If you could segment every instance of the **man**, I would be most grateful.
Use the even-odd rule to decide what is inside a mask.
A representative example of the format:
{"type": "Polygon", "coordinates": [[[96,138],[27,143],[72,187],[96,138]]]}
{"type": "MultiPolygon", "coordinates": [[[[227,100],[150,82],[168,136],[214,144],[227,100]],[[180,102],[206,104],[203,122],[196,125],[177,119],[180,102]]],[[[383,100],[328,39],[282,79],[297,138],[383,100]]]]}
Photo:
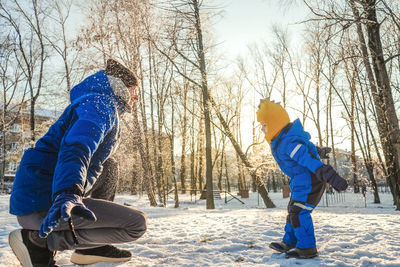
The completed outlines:
{"type": "Polygon", "coordinates": [[[110,183],[112,194],[104,195],[103,189],[107,186],[107,179],[114,181],[117,174],[117,163],[109,158],[115,150],[120,136],[120,117],[126,112],[130,112],[133,104],[138,98],[139,83],[136,75],[111,58],[107,63],[106,69],[87,78],[70,91],[71,103],[43,137],[38,140],[34,147],[25,151],[16,174],[10,199],[10,213],[16,215],[21,228],[10,233],[9,242],[13,251],[23,266],[55,266],[54,256],[56,251],[76,249],[71,258],[72,262],[78,264],[92,264],[98,262],[117,262],[130,260],[131,256],[129,251],[116,248],[109,244],[128,242],[135,240],[142,236],[146,230],[146,217],[142,212],[104,200],[93,198],[97,197],[113,200],[116,186],[116,182],[110,183]],[[87,197],[93,188],[92,197],[87,197]]]}
{"type": "Polygon", "coordinates": [[[346,190],[348,185],[346,180],[339,176],[330,165],[326,165],[319,159],[318,150],[324,159],[330,149],[326,148],[319,149],[311,142],[309,133],[305,132],[298,118],[292,124],[285,109],[277,103],[264,99],[261,102],[257,112],[257,121],[260,122],[265,138],[271,146],[272,153],[281,170],[290,178],[291,197],[288,206],[288,212],[287,221],[285,227],[285,234],[281,242],[272,242],[269,247],[282,253],[285,252],[287,257],[304,258],[312,258],[318,255],[316,247],[316,243],[311,215],[311,213],[318,204],[324,192],[325,184],[328,183],[335,189],[339,191],[346,190]]]}

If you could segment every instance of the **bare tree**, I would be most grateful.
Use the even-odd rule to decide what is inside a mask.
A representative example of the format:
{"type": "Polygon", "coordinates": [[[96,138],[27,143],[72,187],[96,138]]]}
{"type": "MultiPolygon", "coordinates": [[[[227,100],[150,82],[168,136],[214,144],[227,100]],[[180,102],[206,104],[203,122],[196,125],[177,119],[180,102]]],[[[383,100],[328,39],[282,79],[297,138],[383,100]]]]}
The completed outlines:
{"type": "Polygon", "coordinates": [[[364,60],[364,64],[367,71],[370,83],[370,89],[374,98],[374,104],[380,118],[378,122],[382,144],[384,149],[384,153],[389,176],[391,177],[392,185],[395,192],[397,210],[400,210],[400,131],[399,124],[394,104],[391,88],[391,84],[387,72],[386,63],[381,42],[380,27],[376,13],[376,8],[377,2],[373,0],[360,1],[365,15],[365,17],[360,16],[359,8],[353,0],[349,0],[357,26],[357,31],[362,49],[364,60]],[[368,37],[368,43],[366,43],[363,35],[362,26],[365,26],[368,37]],[[369,54],[367,50],[368,46],[369,54]]]}
{"type": "MultiPolygon", "coordinates": [[[[174,18],[174,24],[169,32],[171,34],[170,39],[172,47],[174,47],[177,56],[198,70],[199,76],[197,80],[188,77],[183,73],[181,68],[177,65],[176,60],[164,53],[165,56],[171,61],[178,73],[182,75],[196,86],[201,89],[202,95],[202,104],[204,120],[206,167],[206,184],[207,198],[206,205],[207,209],[214,209],[213,189],[212,166],[212,150],[211,123],[209,103],[209,92],[205,51],[205,44],[203,38],[203,31],[200,10],[202,5],[196,0],[187,1],[177,0],[166,4],[163,8],[170,10],[172,13],[170,18],[174,18]],[[189,30],[191,34],[189,38],[181,36],[188,32],[189,30]],[[177,41],[183,40],[182,43],[177,41]]],[[[163,49],[159,48],[159,52],[163,53],[163,49]]]]}
{"type": "Polygon", "coordinates": [[[79,79],[85,75],[85,71],[74,71],[74,68],[79,58],[79,54],[74,50],[73,43],[69,40],[67,30],[68,32],[67,22],[71,14],[71,9],[73,6],[74,0],[59,0],[55,1],[50,1],[50,5],[54,11],[47,14],[51,20],[51,21],[55,23],[56,27],[52,36],[44,36],[49,43],[53,49],[59,56],[62,60],[64,68],[64,78],[66,83],[66,87],[67,91],[70,91],[74,83],[73,74],[77,75],[79,79]]]}
{"type": "Polygon", "coordinates": [[[373,102],[379,119],[376,122],[387,169],[387,173],[390,179],[393,190],[397,210],[400,210],[400,133],[399,124],[393,97],[392,83],[388,71],[387,64],[398,57],[397,53],[387,58],[386,58],[382,40],[385,38],[380,31],[384,23],[392,23],[396,29],[397,25],[392,18],[396,17],[391,10],[389,1],[361,0],[347,0],[342,2],[327,0],[322,1],[317,4],[307,0],[303,0],[314,16],[309,20],[319,21],[323,20],[326,24],[325,30],[338,26],[333,36],[346,32],[350,32],[358,36],[358,45],[361,50],[361,56],[363,61],[364,69],[368,79],[368,87],[373,97],[373,102]],[[390,17],[390,21],[385,19],[390,17]]]}
{"type": "Polygon", "coordinates": [[[182,99],[183,110],[183,114],[181,118],[181,133],[182,139],[181,154],[180,169],[180,173],[181,191],[184,195],[186,192],[186,185],[185,181],[186,177],[186,155],[187,149],[186,151],[187,135],[187,123],[188,119],[187,112],[187,96],[189,89],[189,82],[185,81],[183,85],[183,91],[181,95],[182,99]]]}
{"type": "Polygon", "coordinates": [[[7,160],[7,156],[9,149],[7,149],[7,133],[12,125],[16,122],[20,115],[21,109],[22,109],[26,94],[26,88],[22,91],[20,87],[20,82],[23,77],[21,69],[11,67],[16,63],[12,56],[16,55],[13,53],[14,45],[10,35],[2,37],[2,42],[0,45],[0,73],[1,85],[3,89],[0,100],[1,113],[0,122],[0,128],[1,152],[0,191],[4,191],[5,172],[7,160]]]}
{"type": "Polygon", "coordinates": [[[178,208],[179,206],[179,201],[178,188],[176,174],[175,158],[174,151],[175,151],[174,147],[175,131],[175,127],[174,123],[175,119],[175,104],[174,100],[175,96],[172,91],[172,87],[169,92],[169,97],[171,104],[171,116],[170,118],[171,122],[169,131],[167,126],[164,127],[167,129],[167,133],[169,137],[171,149],[170,151],[171,171],[171,179],[173,184],[174,190],[174,194],[175,206],[173,207],[178,208]]]}
{"type": "Polygon", "coordinates": [[[44,24],[45,12],[37,0],[31,0],[27,6],[17,0],[13,0],[8,3],[0,2],[0,16],[7,24],[10,29],[15,33],[17,46],[15,50],[18,66],[23,72],[28,87],[30,98],[30,120],[31,142],[32,147],[36,139],[35,124],[35,111],[37,100],[40,95],[43,86],[44,76],[44,65],[47,58],[46,53],[44,33],[41,31],[44,24]]]}

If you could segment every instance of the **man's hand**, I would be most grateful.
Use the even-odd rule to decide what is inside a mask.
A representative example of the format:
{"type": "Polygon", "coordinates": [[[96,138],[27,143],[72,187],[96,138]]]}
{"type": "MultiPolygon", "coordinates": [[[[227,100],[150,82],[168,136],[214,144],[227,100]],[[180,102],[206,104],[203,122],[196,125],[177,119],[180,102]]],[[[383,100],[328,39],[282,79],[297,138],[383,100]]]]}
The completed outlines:
{"type": "Polygon", "coordinates": [[[82,201],[82,197],[76,194],[62,192],[56,197],[46,217],[43,221],[40,228],[39,235],[42,239],[43,238],[47,237],[59,224],[61,217],[64,221],[68,221],[72,214],[76,215],[90,221],[96,221],[97,219],[94,213],[85,206],[82,201]]]}
{"type": "Polygon", "coordinates": [[[316,175],[319,180],[329,183],[335,190],[339,191],[343,191],[347,189],[348,185],[347,181],[340,176],[332,167],[331,165],[324,165],[322,166],[316,170],[316,175]]]}

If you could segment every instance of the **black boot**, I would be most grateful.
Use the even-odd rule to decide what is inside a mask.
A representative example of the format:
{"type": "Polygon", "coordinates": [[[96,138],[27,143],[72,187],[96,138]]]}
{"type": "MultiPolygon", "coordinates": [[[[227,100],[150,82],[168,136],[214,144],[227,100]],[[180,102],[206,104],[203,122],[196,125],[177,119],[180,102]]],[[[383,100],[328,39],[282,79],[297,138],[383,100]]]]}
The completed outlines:
{"type": "Polygon", "coordinates": [[[36,243],[32,236],[38,236],[33,234],[38,231],[23,229],[13,230],[9,235],[9,244],[12,250],[23,267],[56,267],[54,259],[55,252],[50,251],[47,247],[45,240],[38,240],[36,243]]]}
{"type": "Polygon", "coordinates": [[[302,259],[313,258],[319,255],[318,254],[316,247],[312,247],[312,248],[303,249],[297,248],[290,249],[290,250],[286,252],[286,258],[295,258],[302,259]]]}
{"type": "Polygon", "coordinates": [[[118,262],[129,261],[132,255],[130,251],[121,249],[111,245],[107,245],[103,246],[89,249],[76,249],[72,255],[70,259],[72,263],[77,264],[92,264],[100,262],[118,262]]]}
{"type": "Polygon", "coordinates": [[[283,241],[280,242],[271,242],[269,245],[269,247],[281,253],[285,252],[293,248],[294,247],[288,244],[283,241]]]}

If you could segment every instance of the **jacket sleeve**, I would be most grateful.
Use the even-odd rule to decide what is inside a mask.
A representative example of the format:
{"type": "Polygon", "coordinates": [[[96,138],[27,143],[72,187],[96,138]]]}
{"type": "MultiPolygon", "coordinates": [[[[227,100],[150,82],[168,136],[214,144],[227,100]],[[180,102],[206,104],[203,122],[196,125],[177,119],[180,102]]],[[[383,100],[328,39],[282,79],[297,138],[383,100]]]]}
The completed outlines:
{"type": "Polygon", "coordinates": [[[98,101],[87,101],[78,105],[75,109],[74,117],[61,142],[58,158],[53,180],[52,191],[53,199],[55,194],[63,190],[70,188],[76,185],[84,189],[85,187],[88,169],[93,155],[103,140],[104,136],[112,128],[113,112],[110,111],[110,107],[105,104],[104,101],[96,100],[98,101]]]}
{"type": "Polygon", "coordinates": [[[290,142],[287,146],[286,152],[291,159],[295,161],[302,166],[305,167],[313,173],[315,174],[316,170],[322,166],[323,165],[325,165],[320,160],[320,159],[313,155],[313,154],[310,149],[306,144],[299,142],[293,141],[295,142],[290,142]]]}

